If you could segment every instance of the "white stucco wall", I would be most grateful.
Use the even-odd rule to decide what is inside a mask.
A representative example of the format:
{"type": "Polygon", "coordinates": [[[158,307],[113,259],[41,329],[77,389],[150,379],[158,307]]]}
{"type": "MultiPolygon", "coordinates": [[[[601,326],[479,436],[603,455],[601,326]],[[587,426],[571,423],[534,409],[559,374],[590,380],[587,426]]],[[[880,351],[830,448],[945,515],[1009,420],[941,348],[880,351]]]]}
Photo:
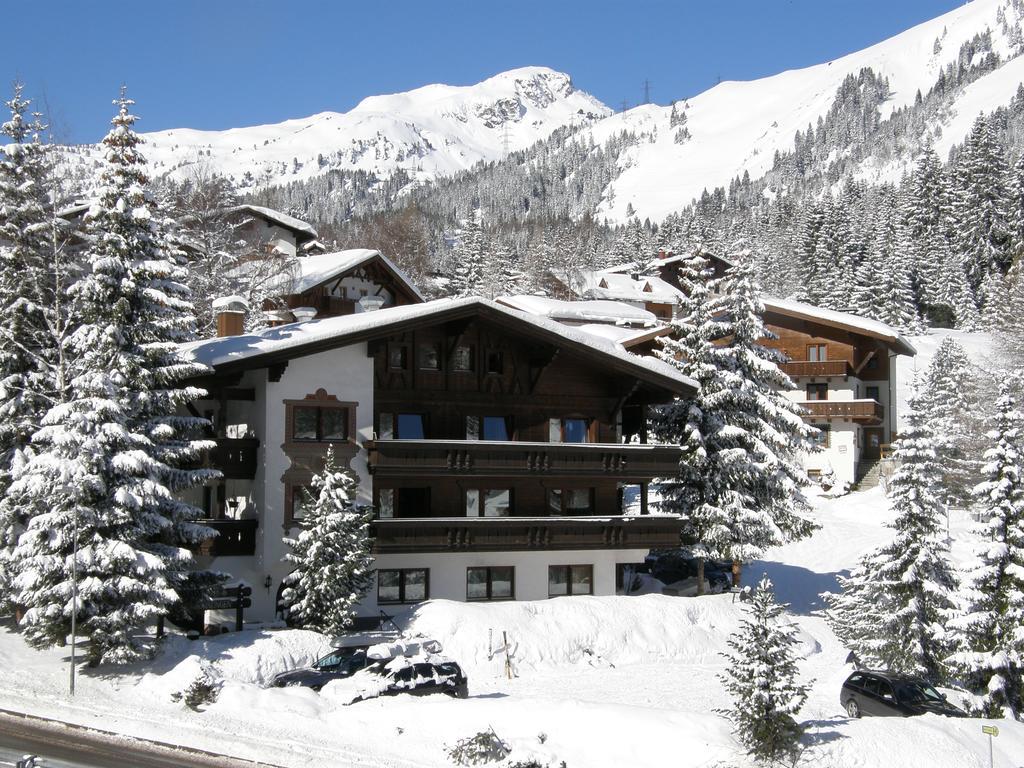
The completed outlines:
{"type": "MultiPolygon", "coordinates": [[[[420,554],[401,554],[381,555],[375,562],[375,567],[381,569],[404,568],[429,568],[429,595],[430,599],[466,600],[466,568],[478,566],[515,566],[515,600],[539,600],[548,598],[548,567],[552,565],[593,565],[593,595],[614,595],[616,563],[642,563],[649,549],[620,550],[520,551],[514,552],[455,552],[420,554]]],[[[377,587],[374,579],[366,599],[359,609],[360,616],[376,616],[380,610],[391,615],[405,606],[396,604],[376,605],[377,587]]]]}
{"type": "Polygon", "coordinates": [[[854,483],[856,468],[860,453],[860,428],[857,424],[836,419],[832,420],[828,447],[820,451],[803,455],[806,470],[818,470],[824,475],[830,470],[835,472],[837,484],[854,483]]]}
{"type": "Polygon", "coordinates": [[[265,245],[270,244],[283,253],[290,257],[295,257],[297,252],[295,236],[292,231],[270,223],[262,219],[254,217],[241,231],[242,236],[252,245],[258,247],[262,250],[265,245]]]}

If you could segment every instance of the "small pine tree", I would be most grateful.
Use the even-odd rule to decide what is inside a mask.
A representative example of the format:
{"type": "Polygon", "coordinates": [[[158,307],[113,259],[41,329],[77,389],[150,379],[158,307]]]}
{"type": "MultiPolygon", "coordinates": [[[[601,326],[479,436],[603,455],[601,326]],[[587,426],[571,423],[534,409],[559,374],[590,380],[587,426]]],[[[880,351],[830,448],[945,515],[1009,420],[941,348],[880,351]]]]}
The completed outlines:
{"type": "Polygon", "coordinates": [[[967,573],[960,615],[949,622],[956,642],[956,651],[949,659],[969,690],[975,694],[974,708],[985,717],[1001,718],[1005,707],[1018,720],[1024,712],[1024,557],[1024,416],[1018,409],[1005,381],[1000,388],[994,427],[987,435],[993,445],[985,452],[984,481],[975,488],[980,512],[986,519],[977,550],[976,561],[967,573]]]}
{"type": "Polygon", "coordinates": [[[359,486],[353,475],[337,466],[333,451],[329,448],[321,472],[313,477],[312,484],[317,493],[309,495],[309,508],[302,522],[303,529],[296,539],[286,538],[284,543],[291,549],[284,559],[296,567],[285,580],[286,586],[282,598],[291,618],[302,626],[330,635],[340,634],[350,626],[354,617],[354,609],[367,590],[372,575],[369,530],[371,515],[370,508],[353,503],[359,486]]]}
{"type": "Polygon", "coordinates": [[[773,585],[768,576],[763,576],[753,595],[746,617],[742,620],[739,631],[728,640],[732,653],[723,654],[729,663],[729,668],[719,677],[733,701],[732,708],[718,711],[734,722],[736,735],[752,756],[765,761],[791,761],[796,757],[804,727],[793,719],[807,699],[809,684],[798,682],[796,625],[784,619],[786,606],[776,602],[773,585]]]}
{"type": "Polygon", "coordinates": [[[843,593],[829,596],[828,621],[837,635],[866,663],[876,664],[898,673],[924,676],[939,683],[947,677],[948,638],[944,625],[953,607],[952,599],[957,586],[944,536],[944,514],[939,494],[943,473],[936,459],[934,439],[919,411],[916,399],[911,399],[906,428],[895,445],[894,457],[897,467],[890,482],[890,500],[897,517],[892,526],[897,534],[892,542],[864,556],[848,578],[837,577],[843,593]]]}

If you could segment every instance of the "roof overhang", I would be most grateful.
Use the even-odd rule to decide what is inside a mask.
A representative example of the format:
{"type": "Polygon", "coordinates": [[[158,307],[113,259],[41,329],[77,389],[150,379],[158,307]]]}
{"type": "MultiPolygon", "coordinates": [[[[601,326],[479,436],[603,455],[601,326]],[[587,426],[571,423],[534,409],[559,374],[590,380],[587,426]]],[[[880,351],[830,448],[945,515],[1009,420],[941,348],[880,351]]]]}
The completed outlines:
{"type": "Polygon", "coordinates": [[[795,301],[774,299],[763,295],[761,299],[766,311],[816,324],[835,328],[846,332],[880,341],[896,354],[914,356],[918,352],[910,342],[895,329],[883,323],[847,313],[824,309],[795,301]]]}

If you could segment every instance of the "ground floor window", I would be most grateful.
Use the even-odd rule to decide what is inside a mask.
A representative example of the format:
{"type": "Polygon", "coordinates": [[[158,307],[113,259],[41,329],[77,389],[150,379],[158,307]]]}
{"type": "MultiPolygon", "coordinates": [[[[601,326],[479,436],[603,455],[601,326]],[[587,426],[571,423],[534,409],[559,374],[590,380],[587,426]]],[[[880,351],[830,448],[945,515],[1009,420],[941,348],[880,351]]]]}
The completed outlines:
{"type": "Polygon", "coordinates": [[[554,565],[549,567],[548,589],[550,597],[569,595],[586,595],[593,594],[593,565],[554,565]]]}
{"type": "Polygon", "coordinates": [[[467,600],[493,600],[514,599],[514,566],[488,566],[484,567],[467,567],[467,600]]]}
{"type": "Polygon", "coordinates": [[[831,425],[827,423],[812,423],[811,426],[817,431],[811,434],[810,439],[813,445],[822,448],[828,448],[830,444],[830,439],[831,425]]]}
{"type": "Polygon", "coordinates": [[[377,600],[378,604],[419,602],[429,598],[429,569],[382,569],[377,572],[378,595],[377,600]]]}

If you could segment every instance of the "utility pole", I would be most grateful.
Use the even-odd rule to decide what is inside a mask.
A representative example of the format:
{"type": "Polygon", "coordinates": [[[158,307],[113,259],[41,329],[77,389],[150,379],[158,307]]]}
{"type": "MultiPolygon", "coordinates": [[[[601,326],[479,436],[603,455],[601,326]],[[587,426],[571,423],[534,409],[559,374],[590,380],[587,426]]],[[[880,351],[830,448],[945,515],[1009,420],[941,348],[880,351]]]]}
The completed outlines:
{"type": "Polygon", "coordinates": [[[623,100],[621,103],[621,107],[620,111],[623,112],[627,111],[627,110],[629,106],[627,101],[623,100]]]}
{"type": "Polygon", "coordinates": [[[643,82],[643,94],[644,92],[643,103],[646,104],[650,104],[650,82],[647,78],[643,82]]]}

